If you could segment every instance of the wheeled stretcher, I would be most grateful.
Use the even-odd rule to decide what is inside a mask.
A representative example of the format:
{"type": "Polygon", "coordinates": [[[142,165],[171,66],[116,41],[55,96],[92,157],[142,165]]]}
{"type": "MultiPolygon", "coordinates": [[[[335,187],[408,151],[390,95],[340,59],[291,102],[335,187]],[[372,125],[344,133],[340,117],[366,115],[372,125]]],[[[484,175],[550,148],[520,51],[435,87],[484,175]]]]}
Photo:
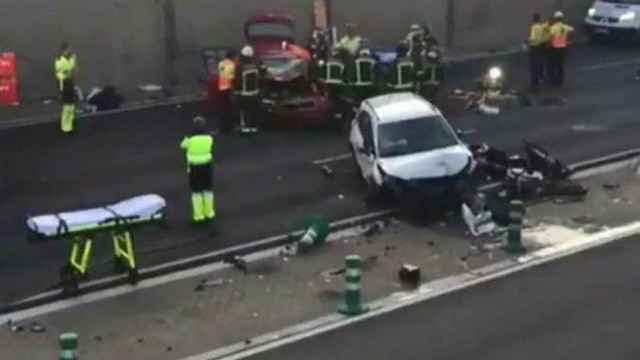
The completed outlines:
{"type": "Polygon", "coordinates": [[[35,239],[70,239],[72,244],[68,263],[64,267],[61,272],[62,282],[65,290],[77,289],[79,280],[87,275],[93,242],[100,233],[110,233],[113,242],[115,266],[119,270],[127,270],[131,283],[136,283],[138,279],[138,274],[133,244],[133,238],[132,231],[134,227],[152,223],[163,222],[165,218],[166,201],[160,195],[150,194],[128,199],[111,205],[89,209],[30,217],[25,221],[30,238],[35,239]]]}

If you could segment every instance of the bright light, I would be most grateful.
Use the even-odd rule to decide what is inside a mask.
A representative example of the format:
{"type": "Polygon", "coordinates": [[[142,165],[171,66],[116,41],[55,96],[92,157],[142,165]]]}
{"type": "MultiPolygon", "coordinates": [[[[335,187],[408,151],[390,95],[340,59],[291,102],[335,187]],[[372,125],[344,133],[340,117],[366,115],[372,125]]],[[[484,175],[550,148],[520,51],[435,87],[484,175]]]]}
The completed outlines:
{"type": "Polygon", "coordinates": [[[492,67],[489,71],[489,78],[493,81],[495,81],[501,78],[503,74],[502,75],[502,70],[498,67],[492,67]]]}
{"type": "Polygon", "coordinates": [[[288,41],[283,41],[281,45],[282,49],[282,50],[286,50],[288,45],[287,42],[288,41]]]}
{"type": "Polygon", "coordinates": [[[623,22],[627,21],[631,21],[635,20],[636,15],[635,12],[631,11],[625,13],[620,16],[620,21],[623,22]]]}
{"type": "Polygon", "coordinates": [[[595,16],[596,12],[596,9],[594,8],[590,8],[588,11],[588,16],[591,17],[595,16]]]}

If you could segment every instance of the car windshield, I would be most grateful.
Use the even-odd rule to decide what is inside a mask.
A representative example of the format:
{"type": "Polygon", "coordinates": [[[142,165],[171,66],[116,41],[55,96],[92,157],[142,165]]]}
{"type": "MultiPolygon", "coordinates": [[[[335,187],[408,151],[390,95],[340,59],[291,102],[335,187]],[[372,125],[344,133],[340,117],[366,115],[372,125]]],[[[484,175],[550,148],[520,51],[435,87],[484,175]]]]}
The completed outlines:
{"type": "Polygon", "coordinates": [[[456,145],[458,141],[452,129],[441,116],[429,116],[403,121],[381,124],[378,128],[378,139],[379,153],[380,157],[389,157],[405,155],[438,149],[456,145]]]}
{"type": "Polygon", "coordinates": [[[608,3],[621,4],[636,4],[640,5],[640,0],[605,0],[604,2],[608,3]]]}
{"type": "Polygon", "coordinates": [[[280,23],[257,23],[249,26],[248,33],[249,37],[269,37],[284,38],[288,39],[293,37],[293,30],[289,25],[280,23]]]}

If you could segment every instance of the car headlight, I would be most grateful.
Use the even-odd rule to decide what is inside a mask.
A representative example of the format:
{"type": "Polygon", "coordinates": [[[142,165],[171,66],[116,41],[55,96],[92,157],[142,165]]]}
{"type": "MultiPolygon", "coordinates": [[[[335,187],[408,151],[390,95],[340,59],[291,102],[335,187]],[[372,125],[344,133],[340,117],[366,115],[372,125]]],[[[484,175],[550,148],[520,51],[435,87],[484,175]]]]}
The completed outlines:
{"type": "Polygon", "coordinates": [[[621,15],[619,20],[622,22],[632,21],[635,20],[636,14],[632,10],[621,15]]]}
{"type": "Polygon", "coordinates": [[[594,8],[590,8],[588,11],[588,16],[590,17],[594,17],[596,13],[596,9],[594,8]]]}

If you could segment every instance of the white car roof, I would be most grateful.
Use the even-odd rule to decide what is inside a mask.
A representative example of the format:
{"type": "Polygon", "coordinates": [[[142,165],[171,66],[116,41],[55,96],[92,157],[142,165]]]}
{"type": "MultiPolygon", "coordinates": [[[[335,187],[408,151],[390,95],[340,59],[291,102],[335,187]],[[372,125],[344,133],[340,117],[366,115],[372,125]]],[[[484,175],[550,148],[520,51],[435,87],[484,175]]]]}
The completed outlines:
{"type": "Polygon", "coordinates": [[[379,124],[401,121],[423,117],[438,115],[440,111],[428,101],[419,96],[409,92],[403,92],[379,96],[368,99],[366,102],[374,112],[377,118],[379,124]]]}

